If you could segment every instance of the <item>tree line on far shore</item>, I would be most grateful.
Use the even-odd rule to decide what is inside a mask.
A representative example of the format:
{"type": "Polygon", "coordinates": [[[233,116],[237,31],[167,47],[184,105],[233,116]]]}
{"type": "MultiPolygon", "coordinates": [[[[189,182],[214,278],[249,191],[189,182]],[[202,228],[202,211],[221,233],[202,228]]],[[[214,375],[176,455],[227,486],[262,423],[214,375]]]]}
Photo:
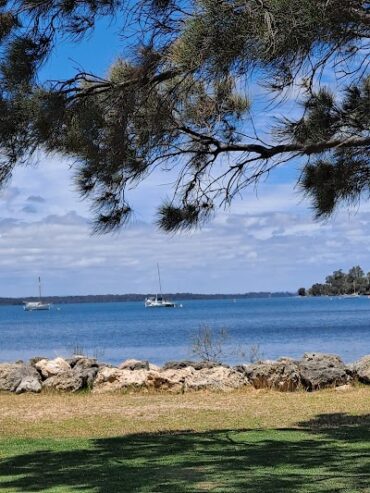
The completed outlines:
{"type": "MultiPolygon", "coordinates": [[[[129,293],[127,294],[86,295],[62,296],[44,296],[42,300],[46,303],[58,304],[77,303],[95,303],[118,302],[144,302],[146,297],[155,295],[155,293],[145,294],[129,293]]],[[[252,298],[277,298],[294,296],[294,293],[288,292],[249,292],[245,293],[227,294],[218,293],[214,294],[193,293],[163,293],[164,298],[170,298],[175,301],[198,300],[234,300],[252,298]]],[[[0,305],[22,305],[26,301],[38,301],[39,298],[26,296],[21,298],[0,298],[0,305]]]]}
{"type": "Polygon", "coordinates": [[[320,296],[355,295],[360,294],[358,295],[370,294],[370,271],[366,274],[360,266],[354,266],[347,272],[345,272],[341,269],[335,271],[330,275],[326,276],[325,283],[315,283],[307,290],[304,288],[300,288],[297,293],[301,296],[309,295],[312,296],[320,296]]]}

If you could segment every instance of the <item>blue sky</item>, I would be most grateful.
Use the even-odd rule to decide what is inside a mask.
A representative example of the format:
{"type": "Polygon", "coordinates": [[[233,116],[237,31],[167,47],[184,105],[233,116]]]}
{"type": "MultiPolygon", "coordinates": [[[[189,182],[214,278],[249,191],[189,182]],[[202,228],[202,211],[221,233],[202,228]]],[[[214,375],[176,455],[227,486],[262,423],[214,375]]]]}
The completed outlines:
{"type": "MultiPolygon", "coordinates": [[[[41,274],[45,294],[53,295],[121,293],[131,292],[148,293],[157,289],[156,262],[160,263],[165,292],[231,292],[295,290],[321,280],[335,269],[360,264],[366,270],[370,270],[368,237],[370,232],[369,205],[365,203],[359,207],[340,211],[326,223],[315,222],[308,204],[294,187],[300,164],[292,162],[277,171],[256,190],[250,189],[226,211],[219,211],[213,220],[201,230],[179,235],[167,235],[157,230],[153,223],[154,207],[168,194],[167,179],[157,172],[130,195],[136,213],[129,227],[113,235],[91,236],[89,203],[81,201],[73,185],[71,165],[62,155],[44,156],[41,152],[38,167],[23,167],[16,170],[12,181],[0,194],[0,296],[28,296],[37,294],[36,278],[41,274]]],[[[105,22],[99,25],[96,33],[86,42],[78,44],[60,43],[50,62],[42,69],[41,78],[54,78],[73,76],[75,66],[101,74],[105,72],[116,56],[125,54],[119,39],[118,24],[105,22]]],[[[262,130],[268,126],[268,111],[256,117],[256,125],[262,130]]],[[[252,87],[251,93],[256,109],[262,104],[259,91],[252,87]]],[[[283,109],[288,113],[293,111],[295,100],[292,95],[283,109]]]]}

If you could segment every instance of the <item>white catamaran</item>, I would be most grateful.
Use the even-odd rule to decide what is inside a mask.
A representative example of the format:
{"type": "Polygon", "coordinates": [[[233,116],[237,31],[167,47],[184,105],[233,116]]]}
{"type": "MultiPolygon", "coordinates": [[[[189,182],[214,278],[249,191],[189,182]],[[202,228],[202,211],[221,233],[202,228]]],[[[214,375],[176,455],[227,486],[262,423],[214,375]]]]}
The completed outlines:
{"type": "Polygon", "coordinates": [[[39,276],[38,280],[39,286],[39,301],[31,302],[26,302],[25,300],[24,310],[27,311],[46,310],[50,310],[51,305],[48,303],[43,303],[42,301],[41,288],[41,280],[39,276]]]}
{"type": "Polygon", "coordinates": [[[145,307],[148,308],[173,308],[177,305],[173,302],[164,298],[163,299],[161,281],[159,266],[157,263],[158,278],[159,284],[159,293],[161,294],[156,294],[155,296],[147,297],[145,300],[145,307]]]}

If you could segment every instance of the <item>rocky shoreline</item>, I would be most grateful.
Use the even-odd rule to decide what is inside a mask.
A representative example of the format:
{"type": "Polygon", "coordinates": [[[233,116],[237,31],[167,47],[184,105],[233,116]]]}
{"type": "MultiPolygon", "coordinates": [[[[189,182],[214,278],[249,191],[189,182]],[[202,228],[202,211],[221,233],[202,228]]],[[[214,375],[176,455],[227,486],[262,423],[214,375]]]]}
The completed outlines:
{"type": "Polygon", "coordinates": [[[0,390],[16,393],[50,391],[75,392],[87,389],[94,393],[100,393],[118,391],[160,391],[180,393],[203,390],[216,391],[228,391],[250,386],[259,389],[265,388],[291,392],[298,390],[314,391],[325,388],[345,389],[357,382],[370,384],[370,355],[365,356],[358,361],[347,365],[336,355],[317,353],[305,353],[301,359],[281,358],[276,361],[261,361],[254,363],[237,365],[233,367],[210,361],[196,362],[190,361],[168,362],[161,368],[148,362],[130,359],[116,367],[79,354],[67,360],[59,357],[54,359],[34,358],[27,362],[0,363],[0,390]]]}

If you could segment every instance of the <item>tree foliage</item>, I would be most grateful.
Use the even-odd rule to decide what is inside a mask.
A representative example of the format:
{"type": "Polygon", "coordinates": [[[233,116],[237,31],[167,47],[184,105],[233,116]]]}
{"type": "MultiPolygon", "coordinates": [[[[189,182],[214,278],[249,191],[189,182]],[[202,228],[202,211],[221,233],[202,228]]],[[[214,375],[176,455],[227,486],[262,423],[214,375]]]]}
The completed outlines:
{"type": "Polygon", "coordinates": [[[312,201],[317,216],[330,215],[340,201],[351,202],[370,192],[370,85],[369,66],[370,2],[357,0],[144,0],[137,2],[126,0],[5,0],[0,3],[0,183],[6,183],[17,163],[28,163],[36,149],[61,153],[75,160],[76,180],[81,193],[91,199],[95,214],[97,231],[110,231],[128,221],[132,212],[128,192],[156,168],[173,169],[177,178],[168,201],[159,206],[158,223],[164,230],[171,231],[196,225],[207,219],[218,205],[228,205],[247,186],[255,183],[280,164],[295,159],[301,159],[302,171],[299,184],[312,201]],[[106,75],[80,72],[69,80],[39,81],[39,69],[49,58],[55,45],[66,37],[78,40],[89,34],[100,18],[110,16],[122,19],[122,33],[135,31],[133,48],[126,48],[125,58],[118,58],[106,75]],[[254,124],[255,112],[246,90],[247,84],[259,84],[267,99],[274,98],[276,116],[280,116],[289,90],[298,95],[295,117],[279,117],[272,131],[262,136],[254,124]],[[336,92],[324,86],[329,74],[336,82],[336,92]]]}
{"type": "Polygon", "coordinates": [[[309,289],[309,294],[313,296],[330,295],[330,296],[345,295],[368,294],[370,291],[370,272],[366,275],[360,266],[354,266],[346,273],[341,270],[334,271],[331,275],[327,276],[324,284],[316,283],[309,289]]]}

